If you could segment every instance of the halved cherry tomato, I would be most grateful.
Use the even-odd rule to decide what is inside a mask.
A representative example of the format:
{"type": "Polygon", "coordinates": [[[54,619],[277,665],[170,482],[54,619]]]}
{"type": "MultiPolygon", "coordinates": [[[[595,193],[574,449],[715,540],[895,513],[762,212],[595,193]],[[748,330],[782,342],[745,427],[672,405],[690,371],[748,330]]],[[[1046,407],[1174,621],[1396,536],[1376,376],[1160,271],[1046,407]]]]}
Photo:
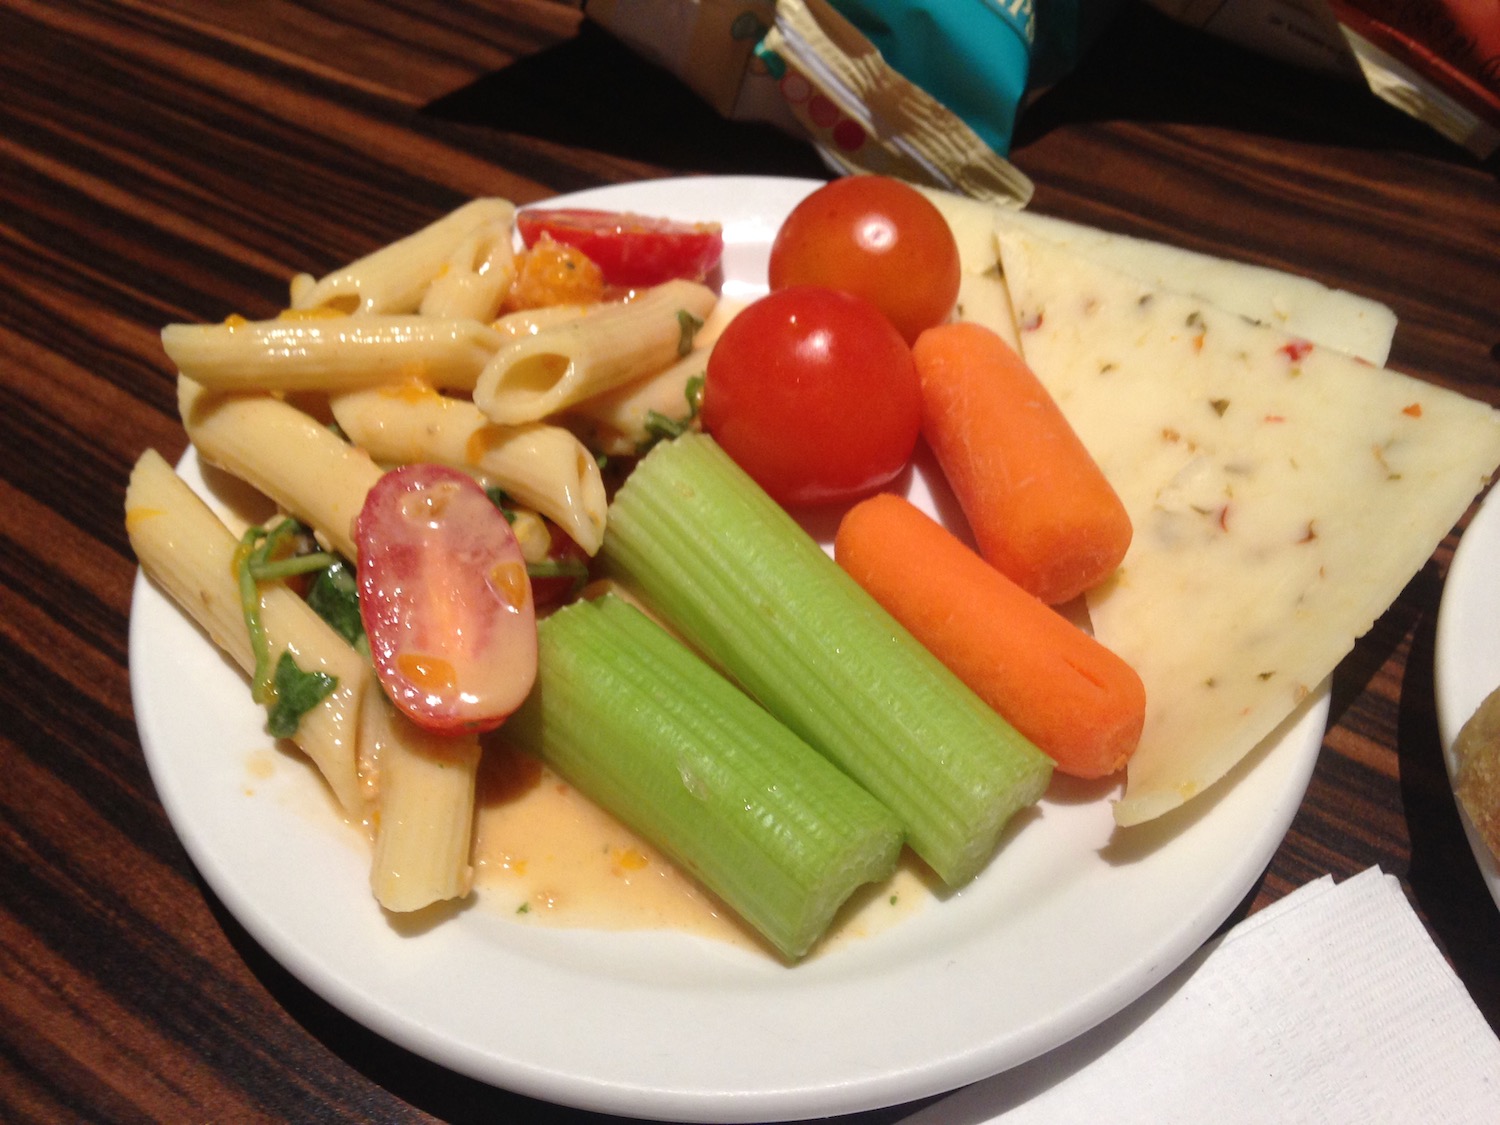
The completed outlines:
{"type": "Polygon", "coordinates": [[[886,317],[869,302],[842,291],[815,287],[794,287],[774,292],[739,311],[716,342],[708,360],[701,416],[703,426],[738,464],[782,505],[797,506],[846,500],[877,489],[900,473],[910,458],[921,427],[920,385],[911,351],[886,317]]]}
{"type": "Polygon", "coordinates": [[[673,279],[704,280],[718,263],[723,251],[722,227],[717,223],[688,223],[627,213],[584,209],[531,209],[518,211],[515,223],[527,248],[535,244],[544,232],[556,241],[576,247],[601,268],[607,284],[625,287],[651,287],[673,279]]]}
{"type": "Polygon", "coordinates": [[[536,674],[537,640],[534,603],[521,550],[505,518],[474,479],[449,467],[425,464],[402,467],[383,475],[370,491],[353,530],[359,551],[360,607],[377,675],[390,698],[420,727],[444,734],[492,729],[504,721],[529,693],[536,674]]]}
{"type": "Polygon", "coordinates": [[[882,310],[910,345],[923,330],[947,319],[954,307],[961,278],[959,252],[949,225],[935,205],[913,187],[892,177],[857,175],[834,180],[805,197],[787,216],[772,244],[768,269],[772,290],[794,285],[818,285],[847,290],[867,299],[882,310]]]}

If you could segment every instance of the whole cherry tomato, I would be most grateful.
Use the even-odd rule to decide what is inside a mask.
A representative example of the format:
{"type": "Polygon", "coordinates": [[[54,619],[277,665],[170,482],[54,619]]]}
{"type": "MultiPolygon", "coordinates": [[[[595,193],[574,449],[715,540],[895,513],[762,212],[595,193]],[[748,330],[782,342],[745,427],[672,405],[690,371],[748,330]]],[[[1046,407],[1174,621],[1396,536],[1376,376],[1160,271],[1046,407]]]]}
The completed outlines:
{"type": "Polygon", "coordinates": [[[447,467],[419,463],[383,474],[369,493],[355,524],[361,613],[377,675],[390,698],[419,726],[443,734],[493,729],[525,699],[534,681],[537,661],[535,610],[523,555],[505,517],[472,477],[447,467]]]}
{"type": "Polygon", "coordinates": [[[805,197],[784,220],[770,250],[769,281],[773,290],[793,285],[818,285],[847,290],[869,300],[885,313],[909,345],[924,330],[947,319],[955,306],[961,277],[959,253],[952,231],[936,206],[916,189],[899,180],[875,175],[858,175],[832,181],[805,197]]]}
{"type": "Polygon", "coordinates": [[[740,466],[782,505],[796,506],[845,500],[873,491],[899,474],[911,456],[920,428],[921,410],[919,382],[910,348],[878,309],[865,300],[840,290],[801,286],[774,291],[739,312],[716,341],[708,361],[701,414],[702,425],[740,466]]]}
{"type": "Polygon", "coordinates": [[[526,247],[534,246],[544,233],[557,242],[576,247],[602,269],[606,284],[627,287],[654,286],[673,279],[702,280],[717,266],[723,251],[722,227],[717,223],[690,223],[631,214],[584,209],[530,208],[517,212],[516,225],[526,247]]]}

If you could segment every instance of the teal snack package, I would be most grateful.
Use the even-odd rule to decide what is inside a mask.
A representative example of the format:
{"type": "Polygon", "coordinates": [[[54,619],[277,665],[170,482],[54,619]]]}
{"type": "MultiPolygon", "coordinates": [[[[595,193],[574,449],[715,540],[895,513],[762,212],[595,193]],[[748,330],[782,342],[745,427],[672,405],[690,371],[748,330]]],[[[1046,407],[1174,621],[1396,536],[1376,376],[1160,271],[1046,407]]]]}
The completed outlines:
{"type": "Polygon", "coordinates": [[[998,3],[991,0],[830,0],[831,5],[873,44],[892,68],[926,91],[964,121],[997,153],[1008,154],[1014,124],[1029,78],[1035,29],[1032,0],[998,3]]]}
{"type": "Polygon", "coordinates": [[[947,107],[998,153],[1008,154],[1016,120],[1028,93],[1044,88],[1068,73],[1117,6],[1117,0],[1035,0],[981,0],[830,0],[831,5],[875,46],[891,67],[947,107]]]}
{"type": "Polygon", "coordinates": [[[778,0],[774,24],[756,49],[746,86],[769,85],[812,141],[823,160],[839,174],[881,173],[979,198],[1023,206],[1033,193],[1030,180],[951,108],[921,85],[900,73],[869,38],[828,0],[778,0]]]}

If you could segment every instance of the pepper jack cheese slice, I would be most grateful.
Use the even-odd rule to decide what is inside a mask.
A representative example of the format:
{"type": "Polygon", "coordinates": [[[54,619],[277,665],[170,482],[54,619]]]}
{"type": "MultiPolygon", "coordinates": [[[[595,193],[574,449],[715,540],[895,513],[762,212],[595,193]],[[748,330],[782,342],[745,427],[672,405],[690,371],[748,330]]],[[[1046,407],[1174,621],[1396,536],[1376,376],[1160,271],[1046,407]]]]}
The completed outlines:
{"type": "Polygon", "coordinates": [[[1228,260],[1160,242],[1128,236],[1021,209],[931,189],[922,189],[945,216],[958,244],[965,281],[960,297],[960,318],[978,320],[1014,342],[1009,325],[997,325],[989,312],[997,296],[990,291],[997,259],[997,240],[1012,232],[1048,239],[1092,260],[1150,284],[1199,297],[1215,305],[1378,364],[1386,363],[1397,319],[1391,309],[1371,299],[1322,285],[1311,279],[1275,269],[1228,260]]]}
{"type": "Polygon", "coordinates": [[[1355,360],[1192,298],[1160,290],[1041,239],[1015,233],[1001,237],[1001,257],[1024,353],[1124,501],[1134,525],[1134,541],[1116,575],[1087,597],[1095,635],[1137,669],[1147,689],[1149,714],[1114,815],[1121,826],[1153,819],[1204,791],[1269,735],[1334,668],[1420,569],[1500,463],[1500,411],[1441,388],[1355,360]]]}

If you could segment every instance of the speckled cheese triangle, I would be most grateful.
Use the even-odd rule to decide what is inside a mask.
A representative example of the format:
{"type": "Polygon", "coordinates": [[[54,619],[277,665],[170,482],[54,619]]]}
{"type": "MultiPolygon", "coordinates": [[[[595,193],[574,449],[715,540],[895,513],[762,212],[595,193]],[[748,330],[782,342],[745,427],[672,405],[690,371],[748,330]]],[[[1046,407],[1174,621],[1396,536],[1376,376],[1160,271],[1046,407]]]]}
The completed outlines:
{"type": "Polygon", "coordinates": [[[922,189],[947,220],[959,248],[963,277],[959,300],[961,319],[979,320],[1015,343],[1004,286],[996,278],[997,239],[1012,232],[1048,240],[1096,262],[1153,285],[1194,296],[1224,308],[1381,365],[1387,360],[1396,324],[1394,311],[1370,298],[1325,286],[1309,278],[1281,270],[1226,259],[1151,240],[1129,236],[1030,211],[926,188],[922,189]],[[1005,323],[994,313],[1003,307],[1005,323]]]}
{"type": "Polygon", "coordinates": [[[1114,812],[1118,824],[1134,825],[1170,811],[1210,787],[1278,726],[1333,669],[1421,568],[1500,463],[1500,412],[1447,390],[1359,361],[1192,298],[1162,290],[1093,262],[1047,240],[1012,231],[1000,239],[1001,258],[1024,356],[1055,398],[1123,500],[1135,525],[1132,545],[1116,575],[1087,598],[1095,634],[1137,669],[1148,690],[1145,730],[1114,812]]]}

